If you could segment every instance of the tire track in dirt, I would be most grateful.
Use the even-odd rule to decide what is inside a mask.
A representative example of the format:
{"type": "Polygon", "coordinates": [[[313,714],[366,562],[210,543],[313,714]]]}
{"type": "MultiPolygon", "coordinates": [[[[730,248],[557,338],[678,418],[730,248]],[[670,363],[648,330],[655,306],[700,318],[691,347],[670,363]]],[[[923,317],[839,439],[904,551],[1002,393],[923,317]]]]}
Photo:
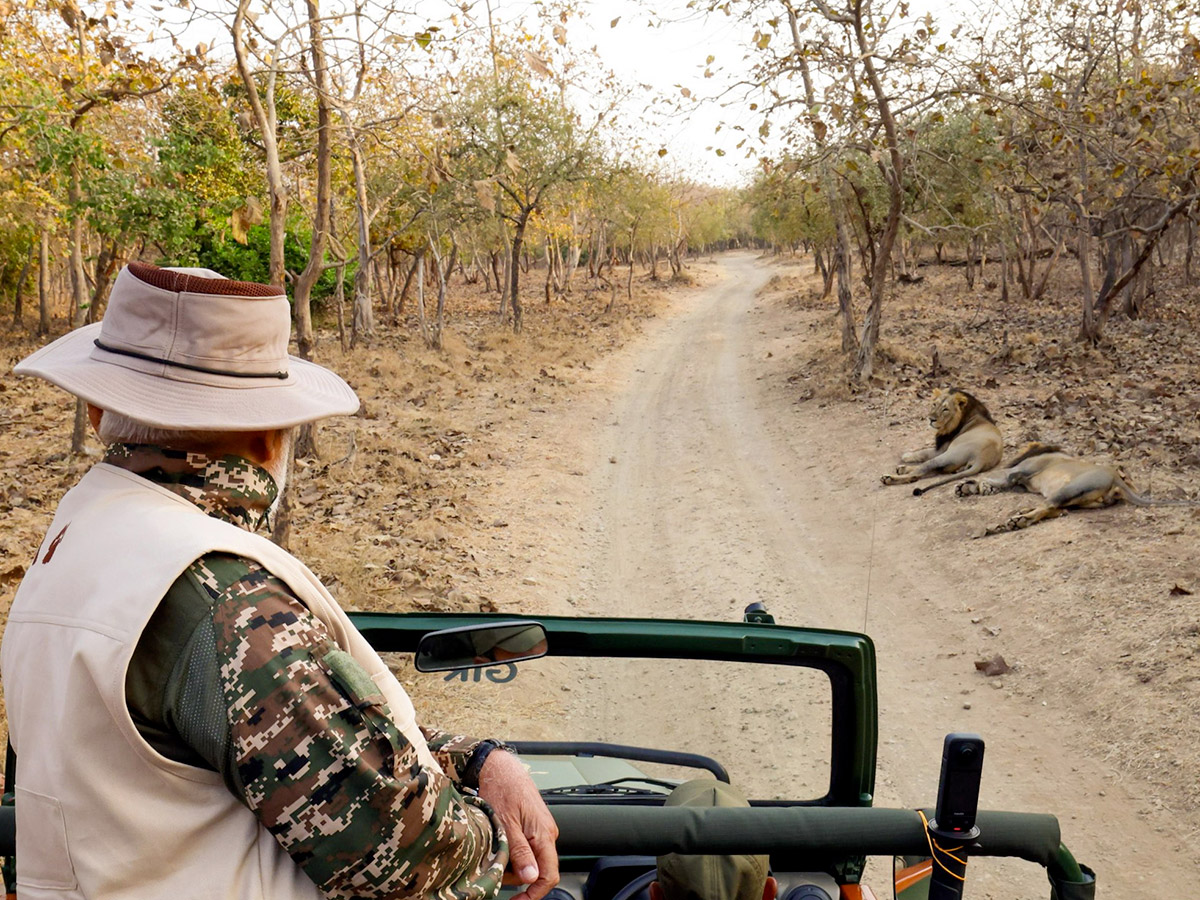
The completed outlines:
{"type": "MultiPolygon", "coordinates": [[[[788,495],[792,483],[769,442],[761,440],[762,427],[743,374],[748,341],[746,322],[756,292],[770,275],[746,256],[733,258],[722,282],[695,298],[685,313],[668,321],[641,352],[609,435],[611,470],[598,469],[607,545],[599,570],[608,574],[594,586],[599,607],[614,613],[726,618],[739,615],[746,604],[758,600],[790,620],[803,611],[811,622],[813,610],[803,608],[795,587],[823,576],[822,567],[796,548],[804,544],[807,528],[788,495]],[[662,595],[650,602],[648,592],[662,595]]],[[[834,624],[823,610],[814,624],[834,624]]]]}

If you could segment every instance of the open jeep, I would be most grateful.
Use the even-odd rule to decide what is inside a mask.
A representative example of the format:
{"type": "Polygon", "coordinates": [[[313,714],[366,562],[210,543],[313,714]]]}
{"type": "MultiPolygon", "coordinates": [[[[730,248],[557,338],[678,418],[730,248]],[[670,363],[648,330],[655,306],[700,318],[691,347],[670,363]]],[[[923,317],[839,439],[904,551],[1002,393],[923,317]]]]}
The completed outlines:
{"type": "MultiPolygon", "coordinates": [[[[929,791],[947,810],[892,809],[873,807],[878,730],[874,644],[863,634],[782,626],[756,604],[741,622],[442,614],[354,613],[354,623],[395,669],[426,719],[447,730],[501,739],[513,746],[530,770],[558,823],[562,879],[551,900],[645,900],[657,856],[664,853],[769,855],[781,900],[869,900],[894,890],[901,900],[960,898],[969,857],[1013,856],[1045,867],[1052,900],[1094,898],[1095,876],[1065,849],[1054,816],[981,810],[973,818],[978,783],[953,786],[943,763],[941,792],[931,779],[929,791]],[[677,784],[700,776],[733,782],[749,797],[749,807],[704,808],[663,805],[677,784]],[[874,892],[862,882],[868,857],[887,857],[892,888],[881,886],[873,864],[874,892]]],[[[12,855],[12,808],[0,818],[0,851],[12,855]]]]}

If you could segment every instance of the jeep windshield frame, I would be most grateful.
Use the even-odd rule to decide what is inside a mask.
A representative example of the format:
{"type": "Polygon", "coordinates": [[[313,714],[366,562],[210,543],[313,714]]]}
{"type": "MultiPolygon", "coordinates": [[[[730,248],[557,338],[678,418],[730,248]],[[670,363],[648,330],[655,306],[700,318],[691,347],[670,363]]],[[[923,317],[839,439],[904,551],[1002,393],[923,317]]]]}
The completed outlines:
{"type": "MultiPolygon", "coordinates": [[[[804,805],[838,807],[869,807],[873,801],[877,746],[877,693],[875,648],[869,636],[852,632],[804,628],[761,622],[723,622],[632,618],[533,616],[522,615],[520,620],[539,623],[546,629],[549,657],[579,657],[710,660],[803,667],[823,672],[829,679],[831,693],[830,778],[825,796],[800,802],[804,805]]],[[[490,624],[514,617],[497,614],[421,613],[353,613],[349,618],[379,653],[414,653],[421,638],[429,632],[455,627],[490,624]]]]}

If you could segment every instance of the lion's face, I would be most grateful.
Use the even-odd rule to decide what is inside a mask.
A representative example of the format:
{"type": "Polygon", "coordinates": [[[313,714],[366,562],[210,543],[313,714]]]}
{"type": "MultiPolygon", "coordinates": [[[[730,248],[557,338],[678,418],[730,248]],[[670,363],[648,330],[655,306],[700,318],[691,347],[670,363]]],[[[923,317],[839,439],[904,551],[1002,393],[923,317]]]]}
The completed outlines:
{"type": "Polygon", "coordinates": [[[967,404],[967,398],[959,392],[940,392],[935,393],[930,413],[930,424],[940,436],[951,433],[960,425],[964,410],[967,404]]]}

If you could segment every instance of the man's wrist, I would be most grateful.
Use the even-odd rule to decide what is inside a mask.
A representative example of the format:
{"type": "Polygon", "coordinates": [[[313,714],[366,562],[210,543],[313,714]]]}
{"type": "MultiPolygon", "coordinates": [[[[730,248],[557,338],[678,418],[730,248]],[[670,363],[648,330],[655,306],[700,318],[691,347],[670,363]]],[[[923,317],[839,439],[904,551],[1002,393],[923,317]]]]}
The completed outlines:
{"type": "Polygon", "coordinates": [[[479,787],[479,779],[485,762],[492,753],[498,751],[515,753],[515,749],[500,741],[488,739],[479,742],[468,758],[461,772],[461,785],[476,791],[479,787]]]}

